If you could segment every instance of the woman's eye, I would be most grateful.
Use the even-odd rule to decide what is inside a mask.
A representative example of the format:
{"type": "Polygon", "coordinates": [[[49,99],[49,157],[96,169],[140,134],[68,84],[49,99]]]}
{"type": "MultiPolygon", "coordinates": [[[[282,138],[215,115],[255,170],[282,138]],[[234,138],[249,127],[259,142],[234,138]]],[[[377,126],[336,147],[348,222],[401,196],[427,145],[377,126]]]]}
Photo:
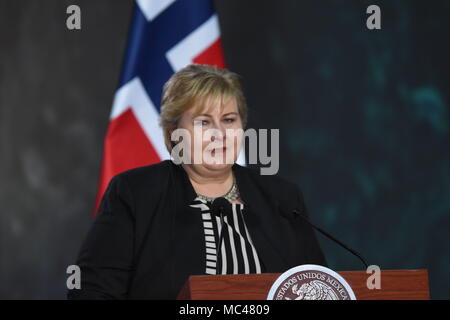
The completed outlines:
{"type": "Polygon", "coordinates": [[[233,118],[227,118],[223,120],[227,123],[232,123],[236,120],[233,118]]]}
{"type": "Polygon", "coordinates": [[[195,125],[200,126],[204,126],[208,124],[208,121],[206,120],[196,120],[194,123],[195,125]]]}

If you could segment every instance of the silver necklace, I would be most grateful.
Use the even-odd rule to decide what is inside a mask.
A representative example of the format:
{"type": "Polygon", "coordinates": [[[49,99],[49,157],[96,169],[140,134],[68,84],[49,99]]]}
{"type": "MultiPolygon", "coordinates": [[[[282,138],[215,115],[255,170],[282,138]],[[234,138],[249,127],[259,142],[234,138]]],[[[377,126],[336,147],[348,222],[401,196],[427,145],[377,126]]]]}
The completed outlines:
{"type": "Polygon", "coordinates": [[[229,201],[231,202],[236,200],[239,199],[239,192],[235,179],[233,179],[233,184],[229,191],[225,194],[221,196],[217,197],[210,197],[202,195],[197,193],[197,196],[201,199],[208,202],[212,202],[217,198],[223,197],[229,201]]]}

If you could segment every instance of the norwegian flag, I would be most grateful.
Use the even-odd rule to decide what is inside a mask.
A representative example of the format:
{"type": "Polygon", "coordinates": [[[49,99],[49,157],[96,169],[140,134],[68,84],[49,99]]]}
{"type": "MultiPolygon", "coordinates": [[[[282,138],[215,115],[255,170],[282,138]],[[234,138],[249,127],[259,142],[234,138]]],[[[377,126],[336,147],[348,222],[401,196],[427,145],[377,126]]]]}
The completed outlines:
{"type": "Polygon", "coordinates": [[[225,66],[220,37],[218,18],[213,9],[213,0],[136,0],[123,68],[118,89],[115,95],[109,124],[104,142],[103,157],[95,207],[93,215],[96,215],[102,197],[112,177],[131,168],[157,163],[170,157],[165,145],[162,130],[158,123],[162,90],[163,85],[173,73],[192,63],[215,65],[221,68],[225,66]]]}

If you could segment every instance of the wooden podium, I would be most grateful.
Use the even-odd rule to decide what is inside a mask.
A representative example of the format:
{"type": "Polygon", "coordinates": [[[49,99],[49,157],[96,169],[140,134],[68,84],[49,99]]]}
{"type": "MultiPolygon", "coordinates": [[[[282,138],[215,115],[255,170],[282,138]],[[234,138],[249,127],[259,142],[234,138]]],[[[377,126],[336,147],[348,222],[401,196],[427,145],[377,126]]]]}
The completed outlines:
{"type": "MultiPolygon", "coordinates": [[[[275,281],[281,274],[251,274],[248,275],[190,276],[178,295],[177,299],[186,300],[265,300],[270,288],[275,281]]],[[[370,275],[363,271],[348,271],[338,272],[351,286],[358,300],[426,300],[430,299],[429,293],[428,276],[427,270],[381,270],[381,289],[377,289],[369,290],[366,285],[366,281],[370,275]]]]}

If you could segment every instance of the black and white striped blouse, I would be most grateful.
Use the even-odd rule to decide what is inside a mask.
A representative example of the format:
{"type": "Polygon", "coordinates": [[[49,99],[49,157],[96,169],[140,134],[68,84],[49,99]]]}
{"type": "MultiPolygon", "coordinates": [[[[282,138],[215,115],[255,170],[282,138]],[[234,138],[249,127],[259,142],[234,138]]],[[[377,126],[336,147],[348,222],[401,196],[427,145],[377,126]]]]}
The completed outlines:
{"type": "Polygon", "coordinates": [[[202,214],[203,226],[204,231],[206,252],[205,263],[205,273],[210,275],[223,274],[240,274],[261,273],[261,266],[257,251],[256,251],[245,223],[243,212],[244,204],[240,204],[230,203],[232,213],[224,217],[224,226],[222,226],[221,219],[211,213],[211,203],[197,197],[192,202],[191,207],[200,209],[199,214],[202,214]],[[223,232],[220,253],[217,252],[217,247],[220,242],[220,233],[223,232]]]}

